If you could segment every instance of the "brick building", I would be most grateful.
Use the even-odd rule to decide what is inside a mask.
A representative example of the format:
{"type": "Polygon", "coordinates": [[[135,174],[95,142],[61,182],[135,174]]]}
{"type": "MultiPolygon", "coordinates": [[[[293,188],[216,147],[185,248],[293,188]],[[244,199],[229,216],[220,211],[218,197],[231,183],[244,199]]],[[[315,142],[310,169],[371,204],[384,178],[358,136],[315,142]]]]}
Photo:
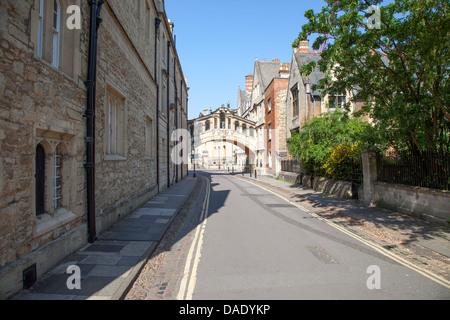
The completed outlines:
{"type": "Polygon", "coordinates": [[[287,155],[286,130],[286,106],[290,71],[289,66],[285,64],[280,66],[280,68],[278,76],[273,78],[265,90],[264,96],[265,102],[265,125],[267,146],[266,155],[266,164],[265,173],[268,174],[277,176],[281,169],[281,160],[285,159],[287,155]]]}
{"type": "Polygon", "coordinates": [[[276,174],[277,163],[279,162],[278,155],[284,156],[284,152],[278,152],[284,148],[282,145],[278,146],[279,142],[283,144],[285,131],[285,125],[282,125],[285,114],[285,102],[280,99],[286,99],[286,95],[280,91],[280,86],[284,86],[288,81],[289,77],[290,63],[285,62],[281,62],[277,59],[270,61],[258,61],[256,58],[254,66],[254,74],[246,76],[246,89],[245,93],[240,90],[238,99],[240,115],[244,118],[255,122],[255,135],[257,140],[256,147],[254,151],[255,157],[253,165],[258,174],[276,174]],[[276,133],[275,126],[281,131],[283,138],[276,133]],[[269,102],[274,104],[269,112],[269,102]],[[274,132],[274,141],[269,135],[274,132]],[[268,142],[270,142],[271,149],[268,151],[268,142]],[[270,94],[270,101],[266,94],[270,94]],[[272,161],[269,162],[269,154],[272,161]],[[268,119],[271,122],[269,127],[268,119]]]}
{"type": "Polygon", "coordinates": [[[61,260],[87,243],[89,236],[94,237],[106,230],[115,222],[141,204],[187,175],[187,165],[174,165],[170,160],[171,148],[177,143],[171,141],[171,132],[177,128],[187,128],[187,99],[188,91],[173,39],[173,24],[166,17],[163,0],[139,0],[131,1],[109,0],[102,5],[98,33],[95,83],[87,81],[92,50],[90,44],[91,2],[76,0],[5,0],[0,3],[0,228],[0,298],[8,297],[23,287],[24,270],[30,271],[29,275],[39,277],[61,260]],[[87,105],[91,104],[88,91],[94,84],[95,88],[94,104],[95,138],[92,162],[87,161],[88,146],[92,139],[87,138],[87,105]],[[94,234],[88,225],[89,191],[88,167],[94,167],[95,184],[91,184],[94,202],[93,213],[94,234]],[[70,29],[66,23],[71,16],[67,11],[69,4],[80,7],[80,28],[70,29]]]}

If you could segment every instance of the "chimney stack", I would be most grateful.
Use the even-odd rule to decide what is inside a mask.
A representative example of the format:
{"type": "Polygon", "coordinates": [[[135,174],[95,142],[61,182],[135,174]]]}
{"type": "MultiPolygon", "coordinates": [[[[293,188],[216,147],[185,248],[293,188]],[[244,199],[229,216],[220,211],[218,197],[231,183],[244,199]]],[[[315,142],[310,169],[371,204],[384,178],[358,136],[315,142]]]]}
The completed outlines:
{"type": "Polygon", "coordinates": [[[280,64],[279,77],[282,78],[289,78],[290,72],[288,65],[286,65],[280,64]]]}
{"type": "Polygon", "coordinates": [[[304,41],[300,41],[298,46],[297,48],[297,52],[300,53],[309,53],[309,40],[302,40],[304,41]]]}
{"type": "Polygon", "coordinates": [[[245,77],[246,79],[246,90],[249,94],[250,93],[252,92],[253,84],[253,79],[254,79],[252,74],[251,73],[249,74],[245,77]]]}

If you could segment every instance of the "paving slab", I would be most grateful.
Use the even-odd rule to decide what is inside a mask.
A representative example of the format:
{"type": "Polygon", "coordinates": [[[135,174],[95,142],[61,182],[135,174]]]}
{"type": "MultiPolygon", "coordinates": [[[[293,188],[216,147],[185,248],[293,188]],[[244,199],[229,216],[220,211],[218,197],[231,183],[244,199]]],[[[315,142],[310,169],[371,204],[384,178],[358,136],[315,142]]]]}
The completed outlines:
{"type": "Polygon", "coordinates": [[[92,244],[88,244],[68,257],[53,269],[40,278],[38,282],[31,288],[20,293],[11,299],[16,300],[119,300],[126,292],[154,250],[176,216],[190,196],[197,182],[197,178],[187,177],[164,192],[149,201],[120,221],[114,224],[111,229],[98,236],[99,240],[92,244]],[[75,273],[66,273],[69,266],[79,266],[81,289],[69,289],[67,284],[75,273]]]}

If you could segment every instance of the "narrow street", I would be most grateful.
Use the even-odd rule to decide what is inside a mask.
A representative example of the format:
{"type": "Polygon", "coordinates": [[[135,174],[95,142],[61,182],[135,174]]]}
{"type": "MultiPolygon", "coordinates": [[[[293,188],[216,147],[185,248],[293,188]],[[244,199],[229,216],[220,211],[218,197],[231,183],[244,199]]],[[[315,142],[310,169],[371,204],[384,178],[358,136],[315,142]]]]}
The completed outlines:
{"type": "Polygon", "coordinates": [[[449,299],[450,287],[447,280],[432,275],[422,268],[411,264],[374,243],[338,226],[279,196],[272,192],[240,177],[241,176],[218,172],[198,172],[198,176],[204,181],[196,203],[192,206],[191,215],[186,218],[182,228],[176,236],[151,258],[125,299],[245,300],[256,299],[266,300],[321,299],[449,299]]]}

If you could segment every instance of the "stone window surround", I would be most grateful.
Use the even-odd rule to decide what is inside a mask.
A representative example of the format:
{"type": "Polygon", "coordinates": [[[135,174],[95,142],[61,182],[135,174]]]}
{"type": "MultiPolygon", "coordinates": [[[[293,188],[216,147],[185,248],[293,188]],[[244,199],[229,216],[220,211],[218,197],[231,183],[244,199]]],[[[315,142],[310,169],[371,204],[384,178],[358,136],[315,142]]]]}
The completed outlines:
{"type": "Polygon", "coordinates": [[[296,83],[290,90],[291,100],[291,104],[292,118],[297,118],[299,115],[299,94],[298,83],[296,83]],[[295,92],[296,94],[296,95],[294,94],[295,92]]]}
{"type": "Polygon", "coordinates": [[[33,54],[35,58],[44,62],[54,69],[59,71],[71,79],[76,81],[81,75],[80,31],[79,29],[70,30],[64,26],[68,16],[66,9],[70,4],[80,5],[80,0],[58,0],[60,17],[59,18],[59,25],[60,27],[58,40],[59,46],[58,50],[53,50],[53,12],[52,8],[55,0],[44,0],[43,7],[39,6],[42,0],[34,0],[34,4],[31,11],[30,28],[31,32],[30,41],[34,48],[33,54]],[[59,58],[56,66],[53,60],[53,53],[58,53],[59,58]],[[41,10],[43,8],[43,16],[40,18],[41,10]]]}
{"type": "MultiPolygon", "coordinates": [[[[75,214],[67,209],[71,206],[69,201],[70,197],[66,196],[61,207],[55,209],[53,203],[53,177],[54,171],[49,168],[45,172],[46,180],[46,200],[45,198],[46,206],[46,212],[37,216],[33,209],[33,213],[36,217],[33,235],[33,238],[37,238],[57,228],[69,223],[77,218],[75,214]]],[[[52,167],[55,151],[59,146],[63,146],[65,155],[70,158],[71,154],[72,143],[71,141],[74,136],[66,133],[61,133],[57,131],[47,130],[36,128],[36,146],[40,144],[44,147],[46,158],[46,167],[52,167]]],[[[63,180],[70,180],[71,165],[70,161],[63,160],[66,168],[63,171],[63,180]]],[[[68,194],[68,188],[64,188],[63,193],[68,194]]],[[[33,203],[35,203],[35,191],[33,191],[33,203]]]]}
{"type": "Polygon", "coordinates": [[[145,159],[148,160],[152,160],[154,157],[155,144],[154,137],[154,132],[158,129],[155,129],[154,124],[153,118],[146,112],[145,113],[144,119],[145,131],[145,159]]]}
{"type": "Polygon", "coordinates": [[[103,121],[104,129],[104,161],[125,161],[127,154],[128,150],[127,143],[127,124],[128,120],[127,109],[127,100],[125,95],[109,82],[107,81],[105,90],[104,109],[104,123],[103,121]],[[118,125],[120,128],[120,132],[116,132],[118,140],[117,141],[117,150],[113,153],[109,153],[108,144],[109,136],[107,132],[109,127],[108,121],[109,121],[108,115],[109,105],[109,97],[112,96],[117,100],[115,101],[120,101],[118,119],[120,119],[120,123],[118,125]]]}

